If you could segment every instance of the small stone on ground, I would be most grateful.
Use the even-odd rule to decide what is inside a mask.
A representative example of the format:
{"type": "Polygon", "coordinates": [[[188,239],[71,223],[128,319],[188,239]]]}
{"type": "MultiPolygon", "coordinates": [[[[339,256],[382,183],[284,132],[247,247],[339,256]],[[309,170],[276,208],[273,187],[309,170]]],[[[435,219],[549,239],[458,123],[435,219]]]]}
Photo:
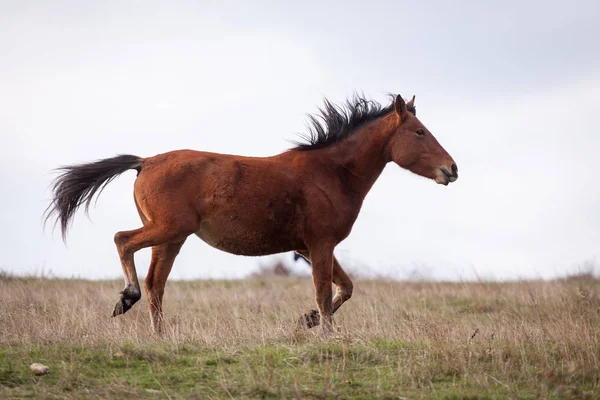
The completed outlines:
{"type": "Polygon", "coordinates": [[[38,376],[47,374],[49,371],[49,367],[39,363],[34,363],[30,366],[30,370],[36,375],[38,375],[38,376]]]}

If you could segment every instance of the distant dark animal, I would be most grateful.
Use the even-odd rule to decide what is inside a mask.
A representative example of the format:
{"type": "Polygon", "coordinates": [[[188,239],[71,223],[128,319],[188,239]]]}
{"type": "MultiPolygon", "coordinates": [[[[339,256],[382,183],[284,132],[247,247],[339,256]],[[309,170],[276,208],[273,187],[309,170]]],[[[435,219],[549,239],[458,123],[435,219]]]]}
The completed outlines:
{"type": "Polygon", "coordinates": [[[300,259],[304,261],[309,264],[310,264],[310,261],[308,260],[303,256],[296,252],[293,253],[294,261],[296,261],[300,259]]]}

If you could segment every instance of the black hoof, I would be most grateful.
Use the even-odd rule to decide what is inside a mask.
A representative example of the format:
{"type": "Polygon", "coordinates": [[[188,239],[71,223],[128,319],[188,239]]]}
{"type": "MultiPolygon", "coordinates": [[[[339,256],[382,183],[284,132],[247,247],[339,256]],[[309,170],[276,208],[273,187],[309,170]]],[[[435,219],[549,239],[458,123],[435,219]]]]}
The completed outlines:
{"type": "Polygon", "coordinates": [[[121,294],[121,298],[117,302],[113,311],[112,317],[123,314],[129,310],[141,297],[141,293],[139,293],[125,289],[121,294]]]}
{"type": "Polygon", "coordinates": [[[309,313],[305,313],[301,318],[301,323],[309,329],[310,329],[320,324],[320,315],[318,310],[311,310],[309,313]]]}

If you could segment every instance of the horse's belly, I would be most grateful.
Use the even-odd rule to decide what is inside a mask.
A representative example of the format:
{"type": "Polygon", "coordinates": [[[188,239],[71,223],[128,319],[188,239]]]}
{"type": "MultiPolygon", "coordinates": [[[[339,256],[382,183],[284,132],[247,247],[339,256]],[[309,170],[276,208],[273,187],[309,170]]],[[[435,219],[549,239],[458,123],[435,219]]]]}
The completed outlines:
{"type": "Polygon", "coordinates": [[[279,231],[267,228],[261,228],[246,226],[243,224],[232,222],[225,223],[215,220],[204,220],[196,234],[200,238],[213,247],[226,252],[239,255],[254,256],[266,255],[301,249],[304,247],[301,240],[296,239],[291,232],[279,231]]]}

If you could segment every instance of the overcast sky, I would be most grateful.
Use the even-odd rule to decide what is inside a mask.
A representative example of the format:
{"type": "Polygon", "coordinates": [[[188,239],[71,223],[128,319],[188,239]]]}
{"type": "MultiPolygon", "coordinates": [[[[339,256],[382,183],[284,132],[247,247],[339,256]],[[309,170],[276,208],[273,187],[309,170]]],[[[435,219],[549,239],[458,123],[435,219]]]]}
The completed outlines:
{"type": "MultiPolygon", "coordinates": [[[[88,219],[82,211],[77,215],[65,248],[58,231],[42,230],[42,214],[49,202],[53,167],[129,153],[145,156],[183,148],[266,157],[286,150],[305,128],[306,113],[314,113],[324,97],[341,103],[356,90],[384,103],[389,91],[410,98],[414,93],[419,117],[457,162],[461,178],[446,188],[390,164],[370,192],[352,232],[335,250],[348,269],[403,275],[415,270],[438,279],[549,277],[563,274],[600,255],[600,200],[598,161],[600,150],[600,1],[514,1],[488,2],[350,1],[338,2],[190,1],[36,2],[4,0],[0,2],[0,158],[0,268],[16,273],[48,272],[63,277],[112,278],[122,274],[113,239],[114,232],[141,227],[132,196],[135,171],[125,173],[106,188],[88,219]]],[[[171,275],[172,279],[241,277],[275,258],[249,258],[225,254],[194,237],[185,244],[171,275]]],[[[151,251],[143,250],[136,255],[138,274],[145,276],[151,251]]],[[[279,256],[291,262],[291,254],[279,256]]]]}

